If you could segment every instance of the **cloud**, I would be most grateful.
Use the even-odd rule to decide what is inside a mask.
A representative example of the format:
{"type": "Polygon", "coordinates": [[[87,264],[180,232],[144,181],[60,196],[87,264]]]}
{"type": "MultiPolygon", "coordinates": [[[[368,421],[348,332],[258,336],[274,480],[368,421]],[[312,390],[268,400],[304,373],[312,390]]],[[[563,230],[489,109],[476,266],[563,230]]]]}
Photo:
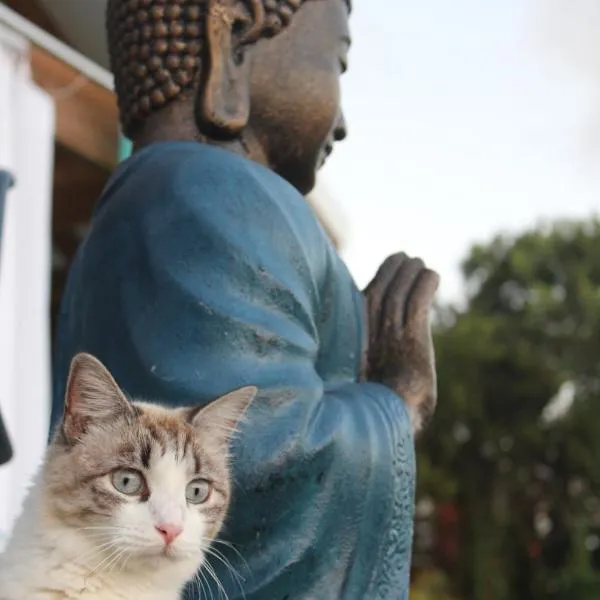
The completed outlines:
{"type": "Polygon", "coordinates": [[[568,74],[579,79],[579,83],[591,89],[593,99],[590,105],[589,118],[585,123],[582,135],[582,149],[587,158],[593,156],[595,167],[600,156],[600,2],[596,0],[530,0],[535,6],[535,28],[537,40],[546,57],[556,65],[564,67],[568,74]]]}
{"type": "Polygon", "coordinates": [[[578,72],[600,87],[600,2],[596,0],[530,0],[537,5],[537,13],[540,25],[540,39],[548,51],[571,68],[578,72]]]}

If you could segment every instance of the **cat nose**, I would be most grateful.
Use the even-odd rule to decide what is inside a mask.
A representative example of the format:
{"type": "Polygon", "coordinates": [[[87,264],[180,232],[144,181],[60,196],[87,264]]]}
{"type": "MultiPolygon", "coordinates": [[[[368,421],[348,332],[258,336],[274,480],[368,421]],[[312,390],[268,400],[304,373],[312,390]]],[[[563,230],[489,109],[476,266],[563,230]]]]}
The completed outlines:
{"type": "Polygon", "coordinates": [[[173,524],[166,523],[155,526],[155,528],[168,546],[170,544],[182,533],[183,529],[181,526],[173,524]]]}

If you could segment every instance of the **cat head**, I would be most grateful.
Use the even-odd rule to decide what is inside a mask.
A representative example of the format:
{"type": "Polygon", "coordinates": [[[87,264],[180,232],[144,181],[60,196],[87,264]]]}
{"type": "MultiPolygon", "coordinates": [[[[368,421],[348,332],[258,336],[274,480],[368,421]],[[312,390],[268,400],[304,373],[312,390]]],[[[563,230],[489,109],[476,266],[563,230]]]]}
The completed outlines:
{"type": "Polygon", "coordinates": [[[178,564],[191,577],[203,561],[208,546],[220,530],[227,511],[231,490],[228,458],[230,442],[237,425],[257,393],[255,387],[246,387],[232,392],[203,407],[169,409],[156,405],[128,400],[106,368],[95,358],[87,354],[79,354],[73,359],[67,386],[64,415],[49,450],[44,472],[44,504],[47,516],[72,535],[67,536],[95,556],[87,562],[110,564],[120,560],[130,568],[168,569],[178,564]]]}

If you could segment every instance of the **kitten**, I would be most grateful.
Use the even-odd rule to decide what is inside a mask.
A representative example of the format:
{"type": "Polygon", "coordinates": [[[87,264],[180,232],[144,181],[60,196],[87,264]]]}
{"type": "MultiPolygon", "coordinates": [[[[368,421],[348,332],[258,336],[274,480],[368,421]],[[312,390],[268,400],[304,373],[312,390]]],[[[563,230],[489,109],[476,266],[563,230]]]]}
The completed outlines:
{"type": "Polygon", "coordinates": [[[79,354],[73,360],[67,386],[64,416],[47,451],[45,462],[29,493],[6,550],[0,558],[0,600],[62,600],[83,599],[106,600],[177,600],[185,583],[194,577],[226,516],[231,489],[227,454],[232,432],[258,391],[250,386],[231,393],[202,408],[169,409],[145,403],[128,401],[106,368],[89,354],[79,354]]]}

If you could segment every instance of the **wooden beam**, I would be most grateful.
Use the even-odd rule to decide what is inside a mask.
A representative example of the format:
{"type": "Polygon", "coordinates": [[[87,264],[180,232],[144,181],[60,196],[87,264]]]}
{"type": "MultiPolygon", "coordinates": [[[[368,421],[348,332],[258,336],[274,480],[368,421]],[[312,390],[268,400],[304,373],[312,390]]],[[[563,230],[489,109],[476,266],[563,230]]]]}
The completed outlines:
{"type": "Polygon", "coordinates": [[[77,225],[86,225],[90,220],[93,209],[110,175],[110,171],[87,160],[77,153],[60,144],[55,144],[53,192],[53,222],[55,230],[69,229],[77,225]]]}
{"type": "Polygon", "coordinates": [[[54,250],[60,254],[65,263],[53,267],[52,276],[51,316],[54,325],[69,268],[81,239],[79,228],[88,226],[94,208],[110,175],[110,171],[84,158],[80,154],[56,142],[54,160],[52,236],[54,250]]]}
{"type": "Polygon", "coordinates": [[[64,37],[44,8],[35,0],[2,0],[3,3],[22,16],[58,39],[65,42],[64,37]]]}
{"type": "Polygon", "coordinates": [[[118,143],[118,112],[115,95],[99,85],[86,79],[84,75],[38,47],[33,46],[31,50],[31,65],[33,78],[37,85],[46,90],[54,99],[56,107],[56,141],[90,161],[107,169],[113,169],[117,161],[118,143]]]}

